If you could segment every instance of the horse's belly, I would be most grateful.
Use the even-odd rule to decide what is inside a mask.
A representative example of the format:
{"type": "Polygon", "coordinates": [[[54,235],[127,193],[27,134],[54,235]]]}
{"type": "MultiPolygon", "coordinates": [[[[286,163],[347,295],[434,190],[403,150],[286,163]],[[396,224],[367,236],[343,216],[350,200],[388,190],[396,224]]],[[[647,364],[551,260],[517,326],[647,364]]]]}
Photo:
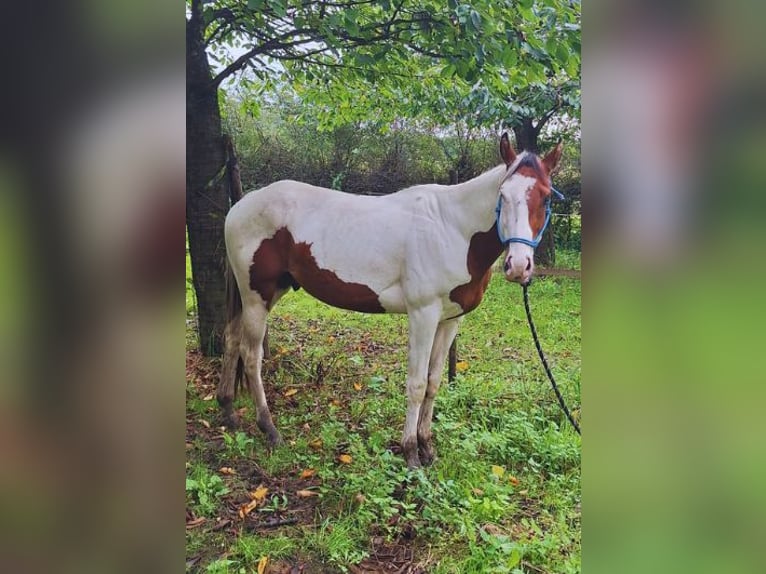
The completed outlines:
{"type": "Polygon", "coordinates": [[[385,313],[386,310],[381,303],[378,294],[369,287],[363,284],[342,281],[335,273],[322,269],[320,274],[293,274],[298,284],[314,297],[330,305],[348,310],[371,313],[385,313]]]}
{"type": "Polygon", "coordinates": [[[310,245],[303,243],[297,243],[291,252],[288,268],[290,273],[300,286],[313,296],[322,301],[333,306],[350,310],[371,313],[384,313],[388,311],[382,304],[378,293],[368,284],[344,280],[333,270],[320,267],[310,250],[310,245]]]}

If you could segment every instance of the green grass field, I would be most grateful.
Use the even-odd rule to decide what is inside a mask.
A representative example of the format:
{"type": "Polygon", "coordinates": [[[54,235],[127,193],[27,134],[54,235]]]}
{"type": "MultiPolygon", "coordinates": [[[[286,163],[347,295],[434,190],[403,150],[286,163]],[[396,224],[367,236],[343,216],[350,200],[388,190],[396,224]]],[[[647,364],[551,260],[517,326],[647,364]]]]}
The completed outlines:
{"type": "MultiPolygon", "coordinates": [[[[242,410],[243,428],[233,433],[222,429],[214,395],[219,365],[190,351],[187,356],[187,570],[195,572],[383,572],[476,573],[529,572],[572,573],[580,571],[580,440],[559,409],[539,361],[526,324],[520,288],[496,275],[482,305],[464,319],[458,338],[459,377],[448,385],[445,378],[435,404],[434,435],[438,458],[432,467],[408,472],[398,448],[405,413],[406,317],[350,313],[325,306],[301,291],[287,295],[273,312],[270,327],[272,358],[264,363],[264,374],[271,410],[287,445],[271,452],[255,426],[250,397],[241,396],[235,404],[242,410]]],[[[529,289],[535,321],[555,376],[569,405],[579,418],[580,390],[580,281],[552,276],[538,281],[529,289]]],[[[187,310],[194,307],[187,286],[187,310]]]]}

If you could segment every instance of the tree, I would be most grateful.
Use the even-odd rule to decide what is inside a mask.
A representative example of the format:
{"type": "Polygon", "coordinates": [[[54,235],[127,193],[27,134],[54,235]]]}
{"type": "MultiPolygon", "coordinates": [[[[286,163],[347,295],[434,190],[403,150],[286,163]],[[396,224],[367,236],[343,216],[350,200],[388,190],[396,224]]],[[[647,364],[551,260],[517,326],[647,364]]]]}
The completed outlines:
{"type": "Polygon", "coordinates": [[[562,48],[549,42],[539,30],[550,24],[572,35],[579,29],[579,0],[522,0],[502,4],[489,0],[460,4],[455,0],[416,2],[408,0],[212,0],[188,0],[186,20],[187,46],[187,225],[194,287],[197,294],[200,344],[203,353],[220,354],[225,304],[223,222],[229,206],[223,170],[225,158],[218,94],[223,81],[240,72],[240,82],[263,88],[281,77],[306,84],[323,81],[328,88],[324,97],[333,121],[339,124],[363,118],[361,112],[375,109],[386,115],[385,101],[404,94],[393,110],[401,110],[402,102],[414,103],[412,89],[423,86],[440,87],[458,80],[473,84],[481,77],[490,87],[509,83],[519,87],[546,78],[546,64],[552,67],[550,73],[579,66],[579,54],[575,60],[569,43],[562,48]],[[366,90],[360,98],[353,98],[353,85],[378,84],[380,91],[366,90]],[[549,56],[547,64],[537,57],[524,58],[536,49],[549,56]],[[211,58],[219,64],[215,72],[210,64],[211,58]]]}

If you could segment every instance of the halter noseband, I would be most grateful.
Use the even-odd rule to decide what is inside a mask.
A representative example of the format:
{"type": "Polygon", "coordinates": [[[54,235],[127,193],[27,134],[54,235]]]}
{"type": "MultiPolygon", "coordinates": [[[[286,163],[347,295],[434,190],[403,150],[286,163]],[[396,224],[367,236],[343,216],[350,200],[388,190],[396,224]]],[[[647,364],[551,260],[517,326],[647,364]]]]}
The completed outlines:
{"type": "MultiPolygon", "coordinates": [[[[545,205],[545,220],[543,226],[535,237],[531,240],[526,239],[519,237],[511,237],[507,238],[503,236],[500,219],[503,198],[502,193],[498,193],[498,200],[496,208],[496,226],[499,239],[502,245],[505,246],[513,242],[520,243],[530,246],[534,249],[538,246],[549,223],[552,211],[551,203],[554,194],[558,200],[564,200],[566,197],[552,186],[551,187],[552,193],[546,198],[545,205]]],[[[506,179],[513,175],[513,171],[506,179]]]]}

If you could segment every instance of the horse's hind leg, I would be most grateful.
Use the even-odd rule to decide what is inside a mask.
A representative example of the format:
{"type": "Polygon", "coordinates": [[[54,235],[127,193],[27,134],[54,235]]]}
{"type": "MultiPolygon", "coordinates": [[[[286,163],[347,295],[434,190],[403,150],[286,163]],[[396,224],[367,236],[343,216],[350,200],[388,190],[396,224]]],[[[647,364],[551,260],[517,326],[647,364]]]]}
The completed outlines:
{"type": "Polygon", "coordinates": [[[434,401],[440,385],[446,359],[451,345],[456,335],[461,318],[441,322],[437,329],[429,361],[427,386],[425,396],[420,410],[419,417],[417,435],[419,456],[422,463],[427,465],[432,463],[436,455],[432,442],[431,424],[432,420],[434,401]]]}
{"type": "Polygon", "coordinates": [[[242,333],[239,351],[244,364],[244,372],[249,382],[249,388],[256,407],[256,419],[259,429],[266,434],[268,440],[271,445],[277,445],[283,442],[279,433],[275,427],[268,407],[261,377],[263,354],[263,342],[266,329],[266,322],[268,315],[268,308],[261,302],[245,304],[242,316],[242,333]]]}
{"type": "Polygon", "coordinates": [[[225,344],[221,376],[217,390],[217,400],[223,412],[223,424],[232,429],[237,428],[239,424],[238,418],[233,409],[233,403],[235,392],[235,380],[240,356],[241,334],[241,314],[230,321],[225,328],[224,337],[225,344]]]}

